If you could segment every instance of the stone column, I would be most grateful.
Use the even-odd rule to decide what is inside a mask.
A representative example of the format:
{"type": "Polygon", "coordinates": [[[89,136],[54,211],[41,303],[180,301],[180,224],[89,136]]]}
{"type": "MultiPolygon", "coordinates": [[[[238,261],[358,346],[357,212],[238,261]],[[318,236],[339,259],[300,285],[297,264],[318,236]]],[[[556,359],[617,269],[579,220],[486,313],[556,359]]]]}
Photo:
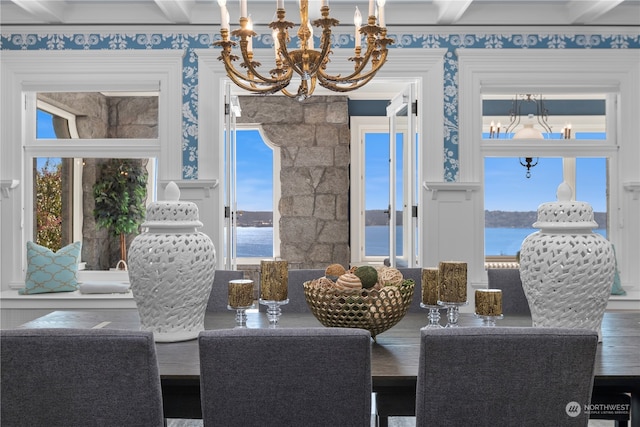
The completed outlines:
{"type": "Polygon", "coordinates": [[[264,97],[240,97],[242,114],[237,123],[260,123],[266,136],[275,145],[281,148],[281,193],[278,205],[280,216],[279,224],[281,240],[280,255],[289,262],[291,268],[323,268],[332,263],[339,263],[347,266],[350,260],[348,203],[349,199],[349,166],[350,160],[348,116],[348,99],[344,96],[315,96],[303,102],[280,96],[264,97]]]}

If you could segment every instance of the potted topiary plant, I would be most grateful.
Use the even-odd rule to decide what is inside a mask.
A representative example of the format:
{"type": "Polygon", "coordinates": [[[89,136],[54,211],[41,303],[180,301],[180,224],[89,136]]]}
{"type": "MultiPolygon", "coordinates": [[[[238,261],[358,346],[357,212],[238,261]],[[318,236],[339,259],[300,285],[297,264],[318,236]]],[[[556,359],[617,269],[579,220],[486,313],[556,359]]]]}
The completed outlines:
{"type": "Polygon", "coordinates": [[[99,177],[93,187],[93,192],[95,200],[95,208],[93,212],[97,227],[109,230],[120,239],[120,260],[116,266],[121,269],[126,269],[127,250],[126,235],[138,231],[139,225],[143,222],[146,211],[145,203],[147,195],[146,189],[148,177],[148,172],[140,159],[109,159],[101,165],[99,177]]]}

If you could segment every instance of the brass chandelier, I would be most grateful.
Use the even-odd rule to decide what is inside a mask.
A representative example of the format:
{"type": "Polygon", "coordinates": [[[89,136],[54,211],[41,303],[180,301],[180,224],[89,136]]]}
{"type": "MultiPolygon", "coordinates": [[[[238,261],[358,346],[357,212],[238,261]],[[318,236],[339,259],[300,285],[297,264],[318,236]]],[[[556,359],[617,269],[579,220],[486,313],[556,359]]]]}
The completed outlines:
{"type": "Polygon", "coordinates": [[[252,37],[258,35],[253,30],[251,21],[247,13],[247,0],[241,0],[239,28],[230,32],[226,0],[218,0],[221,10],[221,40],[213,44],[222,48],[221,55],[218,59],[224,62],[228,77],[238,86],[250,92],[266,95],[280,91],[285,95],[302,101],[312,95],[318,83],[323,87],[336,92],[348,92],[362,87],[372,79],[387,59],[387,46],[394,41],[386,36],[387,31],[384,22],[384,0],[377,0],[379,19],[376,18],[374,0],[369,0],[369,15],[367,24],[362,26],[362,19],[357,7],[354,19],[355,29],[355,56],[347,58],[355,63],[353,73],[344,76],[328,74],[326,70],[331,54],[331,27],[338,25],[339,21],[329,17],[329,8],[326,0],[322,0],[320,19],[309,22],[308,0],[300,0],[300,13],[301,23],[297,33],[299,44],[296,50],[289,50],[287,45],[290,41],[288,30],[294,27],[293,23],[285,20],[284,0],[277,0],[276,20],[268,24],[273,32],[275,55],[275,68],[271,69],[268,75],[261,74],[258,70],[261,64],[253,60],[252,37]],[[319,49],[314,49],[314,42],[312,25],[322,29],[319,49]],[[291,82],[295,72],[301,79],[297,92],[291,92],[286,89],[291,82]],[[231,49],[239,43],[241,57],[234,55],[231,49]],[[366,38],[366,51],[362,55],[361,36],[366,38]],[[238,61],[244,72],[235,67],[233,62],[238,61]],[[240,42],[230,40],[230,35],[236,37],[240,42]]]}

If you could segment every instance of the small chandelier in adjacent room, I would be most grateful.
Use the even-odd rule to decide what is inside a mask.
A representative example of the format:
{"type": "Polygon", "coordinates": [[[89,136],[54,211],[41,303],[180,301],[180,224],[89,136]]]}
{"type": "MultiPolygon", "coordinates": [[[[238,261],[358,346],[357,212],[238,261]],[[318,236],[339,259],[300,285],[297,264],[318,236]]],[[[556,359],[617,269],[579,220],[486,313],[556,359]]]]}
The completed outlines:
{"type": "Polygon", "coordinates": [[[338,25],[339,21],[329,17],[328,0],[321,0],[320,19],[309,22],[308,0],[299,0],[301,21],[297,34],[299,42],[297,49],[289,50],[287,45],[290,40],[288,29],[293,28],[294,24],[285,20],[284,0],[277,0],[276,19],[268,25],[273,31],[275,55],[275,66],[264,75],[258,71],[260,63],[253,60],[252,37],[257,35],[253,30],[253,25],[247,11],[247,0],[240,0],[240,28],[230,31],[226,0],[218,0],[221,10],[221,40],[213,44],[222,48],[220,59],[224,63],[228,77],[238,86],[248,91],[259,94],[271,94],[279,91],[290,97],[304,100],[312,95],[317,84],[336,92],[346,92],[360,88],[370,81],[387,60],[387,45],[392,44],[394,40],[387,38],[384,17],[384,8],[385,0],[377,0],[377,19],[374,0],[369,0],[369,15],[367,24],[362,25],[362,18],[356,6],[355,21],[355,49],[354,56],[348,59],[354,63],[353,72],[345,75],[338,74],[332,75],[326,71],[331,56],[331,27],[338,25]],[[300,77],[300,84],[296,92],[291,92],[286,89],[291,82],[295,72],[300,77]],[[320,45],[318,49],[314,49],[313,26],[321,28],[320,45]],[[239,43],[240,56],[233,55],[232,48],[239,43]],[[361,39],[363,35],[366,42],[366,51],[362,52],[361,39]],[[230,40],[230,35],[239,38],[238,42],[230,40]],[[232,64],[238,60],[241,71],[232,64]]]}
{"type": "MultiPolygon", "coordinates": [[[[509,123],[506,127],[503,134],[505,138],[509,138],[509,135],[513,133],[512,139],[545,139],[543,133],[534,127],[535,124],[540,125],[547,134],[552,134],[551,126],[548,123],[548,112],[545,107],[542,95],[524,94],[519,94],[514,97],[509,115],[509,123]],[[521,123],[523,127],[517,131],[514,131],[521,123]],[[527,119],[522,119],[523,114],[527,119]]],[[[519,158],[520,164],[527,169],[526,175],[527,179],[531,177],[531,169],[538,164],[539,159],[531,157],[519,158]]],[[[490,128],[490,138],[499,138],[501,125],[499,122],[496,127],[492,121],[490,128]]]]}

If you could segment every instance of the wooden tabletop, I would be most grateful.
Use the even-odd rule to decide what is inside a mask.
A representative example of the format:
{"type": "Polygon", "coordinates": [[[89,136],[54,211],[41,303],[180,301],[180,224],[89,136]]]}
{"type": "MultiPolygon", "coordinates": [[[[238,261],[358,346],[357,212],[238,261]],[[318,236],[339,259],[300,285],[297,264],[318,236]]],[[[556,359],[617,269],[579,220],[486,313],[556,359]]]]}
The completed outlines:
{"type": "MultiPolygon", "coordinates": [[[[602,328],[603,341],[598,345],[595,370],[596,382],[600,384],[637,381],[635,388],[640,390],[640,312],[606,312],[604,318],[602,328]]],[[[408,313],[403,320],[391,329],[377,336],[376,342],[372,342],[372,374],[374,386],[397,385],[407,381],[414,382],[418,371],[419,331],[427,322],[427,312],[423,313],[408,313]]],[[[102,311],[57,311],[27,323],[21,327],[29,328],[60,327],[138,329],[139,317],[135,310],[107,310],[102,311]]],[[[156,344],[162,379],[199,379],[199,361],[196,340],[181,342],[156,344]]],[[[323,327],[312,314],[282,313],[278,327],[323,327]]],[[[206,313],[205,329],[233,328],[235,324],[235,312],[206,313]]],[[[508,316],[496,322],[497,326],[532,326],[529,318],[508,316]]],[[[248,328],[268,327],[268,322],[264,313],[248,313],[248,328]]],[[[460,314],[459,326],[479,326],[482,322],[470,314],[460,314]]]]}

